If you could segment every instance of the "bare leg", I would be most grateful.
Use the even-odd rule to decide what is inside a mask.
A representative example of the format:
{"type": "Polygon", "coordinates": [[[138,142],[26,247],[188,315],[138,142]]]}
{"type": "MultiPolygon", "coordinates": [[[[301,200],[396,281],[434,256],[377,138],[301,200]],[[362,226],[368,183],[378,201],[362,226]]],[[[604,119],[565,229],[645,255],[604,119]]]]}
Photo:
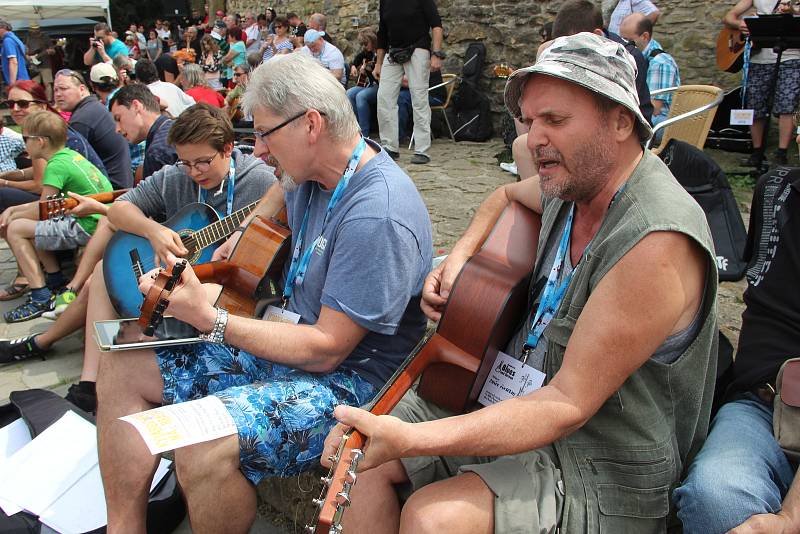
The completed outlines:
{"type": "Polygon", "coordinates": [[[54,253],[50,251],[42,250],[35,247],[35,251],[40,263],[44,266],[44,273],[55,273],[60,271],[60,266],[56,257],[54,253]]]}
{"type": "Polygon", "coordinates": [[[16,219],[9,224],[6,238],[17,260],[18,266],[24,276],[28,279],[29,283],[32,288],[40,288],[45,286],[44,274],[41,267],[33,241],[35,231],[36,221],[28,219],[16,219]]]}
{"type": "Polygon", "coordinates": [[[527,147],[528,135],[527,133],[516,138],[512,146],[512,154],[517,165],[520,181],[537,175],[537,172],[531,152],[527,147]]]}
{"type": "Polygon", "coordinates": [[[778,148],[787,149],[792,138],[794,129],[793,119],[791,114],[784,114],[779,116],[779,141],[778,148]]]}
{"type": "MultiPolygon", "coordinates": [[[[87,299],[87,308],[85,316],[85,322],[86,332],[92,333],[95,321],[113,319],[117,317],[116,313],[107,294],[103,273],[103,261],[97,263],[89,285],[81,293],[88,292],[87,299]]],[[[96,342],[92,339],[85,344],[84,359],[81,380],[90,381],[95,381],[96,379],[102,354],[96,342]]]]}
{"type": "Polygon", "coordinates": [[[239,443],[238,436],[235,435],[175,450],[175,458],[178,477],[186,498],[192,529],[195,534],[224,532],[229,533],[248,533],[255,519],[256,509],[256,492],[254,487],[244,476],[239,469],[239,443]]]}
{"type": "Polygon", "coordinates": [[[97,425],[98,429],[99,459],[107,506],[109,534],[122,533],[146,533],[146,510],[150,484],[158,462],[158,457],[151,454],[133,426],[117,418],[148,409],[161,402],[163,384],[153,351],[118,352],[111,357],[102,358],[97,389],[98,399],[97,425]]]}
{"type": "Polygon", "coordinates": [[[751,126],[751,137],[754,148],[763,148],[763,138],[766,122],[766,118],[759,118],[754,120],[753,124],[751,126]]]}
{"type": "Polygon", "coordinates": [[[400,532],[410,534],[438,534],[442,532],[468,532],[472,534],[492,534],[494,530],[494,494],[485,484],[480,477],[473,473],[467,473],[428,485],[413,494],[403,509],[400,526],[400,532]]]}
{"type": "Polygon", "coordinates": [[[102,217],[99,222],[95,232],[87,244],[85,248],[72,280],[66,285],[78,293],[90,277],[96,265],[102,260],[105,249],[109,241],[114,234],[115,229],[107,219],[106,217],[102,217]]]}
{"type": "MultiPolygon", "coordinates": [[[[398,461],[393,461],[359,474],[358,480],[351,492],[352,504],[343,517],[344,532],[356,534],[382,534],[397,533],[400,527],[400,506],[394,485],[407,482],[408,478],[402,464],[398,461]]],[[[441,532],[456,532],[458,531],[446,529],[441,532]]],[[[471,532],[468,529],[460,532],[471,532]]]]}

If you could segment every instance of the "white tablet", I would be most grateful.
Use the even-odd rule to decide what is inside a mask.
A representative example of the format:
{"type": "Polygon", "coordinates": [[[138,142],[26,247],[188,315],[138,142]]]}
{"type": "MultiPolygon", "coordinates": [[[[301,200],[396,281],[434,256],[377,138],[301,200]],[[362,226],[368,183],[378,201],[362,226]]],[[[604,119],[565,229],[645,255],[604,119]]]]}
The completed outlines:
{"type": "Polygon", "coordinates": [[[113,351],[152,348],[200,342],[199,333],[194,327],[173,317],[169,316],[164,318],[162,322],[155,332],[153,336],[145,336],[136,318],[129,319],[98,321],[94,323],[97,343],[102,351],[113,351]]]}

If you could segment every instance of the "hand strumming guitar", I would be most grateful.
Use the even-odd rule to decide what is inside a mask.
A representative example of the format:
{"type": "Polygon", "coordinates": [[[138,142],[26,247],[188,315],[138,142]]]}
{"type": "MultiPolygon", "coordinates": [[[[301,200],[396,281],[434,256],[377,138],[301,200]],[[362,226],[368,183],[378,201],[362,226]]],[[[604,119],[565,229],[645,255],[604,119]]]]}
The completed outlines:
{"type": "Polygon", "coordinates": [[[423,285],[421,307],[426,316],[433,321],[439,320],[449,297],[450,292],[459,273],[469,257],[461,255],[454,250],[445,260],[428,274],[423,285]]]}
{"type": "MultiPolygon", "coordinates": [[[[212,331],[216,317],[216,310],[209,301],[206,291],[188,262],[179,280],[170,294],[168,306],[164,312],[190,324],[203,333],[212,331]]],[[[154,269],[142,275],[139,281],[139,289],[146,296],[155,282],[159,269],[154,269]]],[[[172,254],[167,254],[164,259],[168,268],[172,268],[180,259],[172,254]]]]}
{"type": "Polygon", "coordinates": [[[158,266],[163,264],[167,264],[167,259],[170,255],[180,257],[186,256],[189,252],[183,244],[179,235],[171,229],[161,225],[152,225],[145,233],[145,237],[149,240],[154,251],[154,264],[158,266]]]}

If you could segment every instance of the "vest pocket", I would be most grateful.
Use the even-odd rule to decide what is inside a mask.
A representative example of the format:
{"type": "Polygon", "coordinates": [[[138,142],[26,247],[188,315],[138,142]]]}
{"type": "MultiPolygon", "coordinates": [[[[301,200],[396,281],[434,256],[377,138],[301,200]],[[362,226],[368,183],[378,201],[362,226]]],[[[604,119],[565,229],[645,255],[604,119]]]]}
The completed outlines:
{"type": "Polygon", "coordinates": [[[653,532],[664,532],[666,528],[666,519],[669,509],[669,486],[664,486],[647,489],[634,488],[613,484],[597,484],[598,495],[600,534],[606,534],[632,532],[639,534],[653,532]]]}

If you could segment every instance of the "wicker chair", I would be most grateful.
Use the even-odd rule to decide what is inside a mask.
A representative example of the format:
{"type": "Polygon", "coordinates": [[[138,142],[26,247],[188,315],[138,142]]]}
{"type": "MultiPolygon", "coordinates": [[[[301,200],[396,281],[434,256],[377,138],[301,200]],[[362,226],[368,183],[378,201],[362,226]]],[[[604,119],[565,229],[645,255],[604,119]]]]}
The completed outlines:
{"type": "MultiPolygon", "coordinates": [[[[724,96],[722,89],[713,86],[703,85],[684,85],[682,86],[663,89],[652,92],[651,96],[670,92],[674,92],[668,118],[654,128],[654,137],[657,132],[663,130],[663,136],[660,145],[652,149],[656,155],[666,146],[670,139],[679,139],[702,149],[704,145],[717,108],[724,96]]],[[[649,149],[653,138],[646,144],[649,149]]]]}

